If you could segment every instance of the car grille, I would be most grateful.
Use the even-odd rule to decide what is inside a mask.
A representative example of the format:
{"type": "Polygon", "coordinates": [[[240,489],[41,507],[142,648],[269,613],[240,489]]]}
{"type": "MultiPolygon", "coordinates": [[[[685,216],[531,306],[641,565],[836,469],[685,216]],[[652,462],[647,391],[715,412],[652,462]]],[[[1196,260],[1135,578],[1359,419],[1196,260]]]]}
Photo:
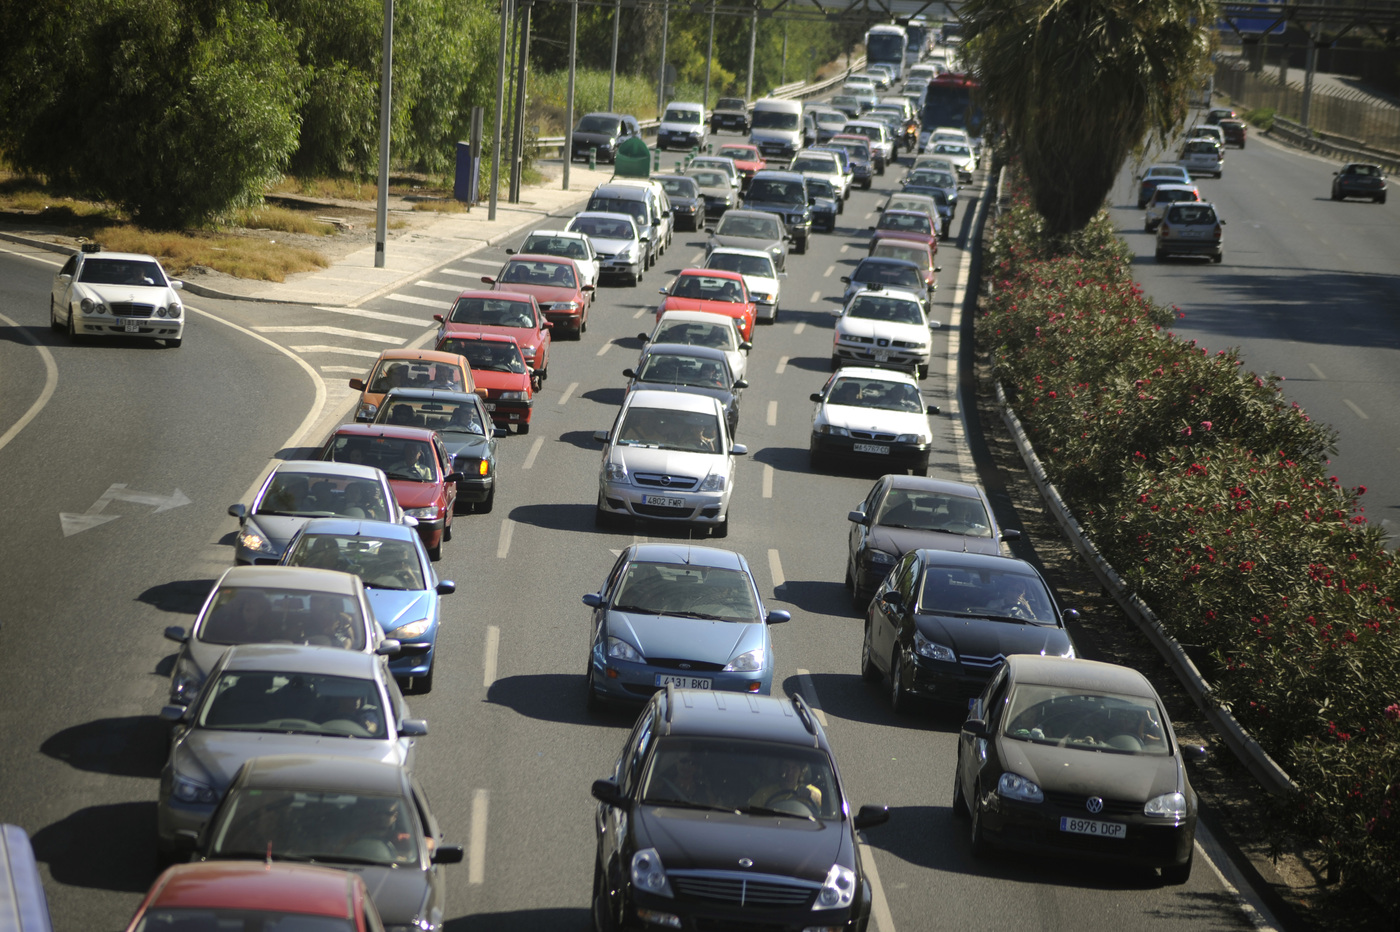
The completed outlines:
{"type": "Polygon", "coordinates": [[[690,659],[672,658],[662,658],[648,657],[647,665],[671,669],[682,669],[693,672],[718,672],[723,670],[724,665],[719,663],[695,661],[690,659]]]}
{"type": "Polygon", "coordinates": [[[960,659],[965,667],[981,670],[994,670],[1004,662],[1005,658],[1002,654],[988,657],[965,654],[961,654],[960,659]]]}
{"type": "Polygon", "coordinates": [[[1091,813],[1086,806],[1089,795],[1083,793],[1055,792],[1046,791],[1044,795],[1047,802],[1062,809],[1072,812],[1082,812],[1086,818],[1126,818],[1142,814],[1144,803],[1121,800],[1103,799],[1103,809],[1097,813],[1091,813]]]}
{"type": "Polygon", "coordinates": [[[110,304],[109,307],[114,315],[119,316],[150,317],[154,315],[155,309],[154,305],[124,302],[110,304]]]}
{"type": "Polygon", "coordinates": [[[663,488],[678,491],[693,490],[698,483],[697,478],[671,476],[660,474],[637,474],[632,475],[636,484],[649,487],[663,488]]]}
{"type": "Polygon", "coordinates": [[[753,908],[769,908],[780,909],[805,907],[811,903],[817,891],[817,886],[785,878],[768,876],[763,878],[725,872],[688,873],[682,874],[671,872],[670,878],[674,891],[681,898],[731,904],[753,908]]]}
{"type": "Polygon", "coordinates": [[[887,442],[893,442],[897,434],[886,432],[881,432],[850,430],[850,436],[855,439],[887,442]]]}
{"type": "Polygon", "coordinates": [[[692,513],[693,509],[689,507],[676,507],[645,504],[633,504],[632,507],[635,513],[644,517],[667,518],[688,518],[692,513]]]}

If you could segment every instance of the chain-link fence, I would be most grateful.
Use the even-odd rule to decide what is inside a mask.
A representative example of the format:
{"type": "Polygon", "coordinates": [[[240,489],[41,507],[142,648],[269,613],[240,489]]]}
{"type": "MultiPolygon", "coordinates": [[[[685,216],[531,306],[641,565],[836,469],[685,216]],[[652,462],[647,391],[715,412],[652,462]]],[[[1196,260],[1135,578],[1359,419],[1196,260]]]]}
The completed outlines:
{"type": "MultiPolygon", "coordinates": [[[[1372,101],[1357,100],[1319,91],[1314,87],[1307,127],[1316,133],[1363,148],[1400,152],[1400,108],[1379,105],[1372,101]]],[[[1244,71],[1239,62],[1219,62],[1216,67],[1215,89],[1240,105],[1252,109],[1273,108],[1278,116],[1301,122],[1304,94],[1300,88],[1281,84],[1274,73],[1244,71]]]]}

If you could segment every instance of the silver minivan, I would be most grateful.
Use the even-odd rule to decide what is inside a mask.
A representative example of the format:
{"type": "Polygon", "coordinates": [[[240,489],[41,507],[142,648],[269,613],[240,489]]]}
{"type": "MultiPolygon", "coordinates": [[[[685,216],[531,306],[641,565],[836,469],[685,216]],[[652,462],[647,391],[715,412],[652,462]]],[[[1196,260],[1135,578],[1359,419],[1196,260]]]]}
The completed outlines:
{"type": "Polygon", "coordinates": [[[659,205],[648,187],[618,182],[610,182],[597,186],[587,203],[586,210],[592,212],[622,213],[632,216],[638,228],[645,253],[643,270],[649,269],[657,262],[664,246],[664,232],[660,226],[661,221],[659,205]]]}

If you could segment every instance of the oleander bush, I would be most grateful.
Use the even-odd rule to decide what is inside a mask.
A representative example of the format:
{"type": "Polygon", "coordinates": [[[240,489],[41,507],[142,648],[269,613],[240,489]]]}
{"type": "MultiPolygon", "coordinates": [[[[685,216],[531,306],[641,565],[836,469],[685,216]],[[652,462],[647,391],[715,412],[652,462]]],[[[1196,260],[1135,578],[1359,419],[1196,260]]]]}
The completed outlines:
{"type": "Polygon", "coordinates": [[[1205,671],[1215,695],[1293,778],[1300,791],[1287,808],[1296,831],[1320,842],[1341,867],[1345,878],[1400,908],[1400,569],[1360,504],[1365,487],[1343,488],[1326,468],[1337,434],[1283,398],[1278,378],[1245,372],[1236,350],[1210,351],[1169,331],[1178,311],[1155,304],[1130,277],[1130,254],[1103,213],[1079,233],[1051,238],[1023,195],[997,223],[985,274],[992,285],[978,322],[978,340],[993,353],[996,372],[1054,482],[1101,552],[1179,641],[1211,659],[1205,671]]]}

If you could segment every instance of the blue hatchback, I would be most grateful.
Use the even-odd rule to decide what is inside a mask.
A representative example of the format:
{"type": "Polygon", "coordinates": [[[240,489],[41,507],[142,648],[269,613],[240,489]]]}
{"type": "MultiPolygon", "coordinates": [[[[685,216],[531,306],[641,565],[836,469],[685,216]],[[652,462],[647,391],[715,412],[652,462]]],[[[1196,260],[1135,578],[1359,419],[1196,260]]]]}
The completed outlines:
{"type": "Polygon", "coordinates": [[[599,592],[583,595],[583,602],[593,609],[593,638],[587,676],[588,707],[595,708],[605,699],[643,701],[665,686],[769,694],[775,665],[768,625],[789,621],[790,612],[765,610],[747,562],[741,554],[715,548],[664,543],[637,544],[623,550],[599,592]]]}

